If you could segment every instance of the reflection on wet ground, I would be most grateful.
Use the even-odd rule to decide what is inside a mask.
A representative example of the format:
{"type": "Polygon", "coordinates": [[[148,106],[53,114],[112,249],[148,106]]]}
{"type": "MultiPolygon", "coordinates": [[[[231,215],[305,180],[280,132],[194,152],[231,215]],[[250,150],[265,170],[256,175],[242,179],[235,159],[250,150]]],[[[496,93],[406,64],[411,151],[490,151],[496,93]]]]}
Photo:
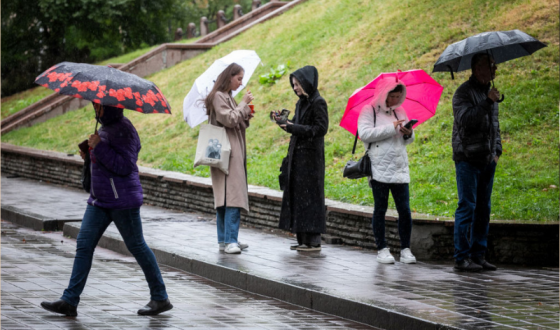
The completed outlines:
{"type": "Polygon", "coordinates": [[[256,329],[376,329],[368,326],[306,309],[230,287],[163,265],[161,269],[174,309],[158,316],[144,317],[136,315],[136,310],[149,301],[149,291],[142,272],[133,258],[124,256],[102,248],[97,248],[92,270],[78,309],[78,318],[68,318],[45,311],[39,305],[41,301],[58,299],[68,283],[72,266],[76,241],[64,237],[59,233],[48,233],[42,234],[19,228],[7,222],[2,222],[1,328],[6,330],[21,329],[69,329],[73,330],[90,329],[226,329],[231,328],[256,329]]]}

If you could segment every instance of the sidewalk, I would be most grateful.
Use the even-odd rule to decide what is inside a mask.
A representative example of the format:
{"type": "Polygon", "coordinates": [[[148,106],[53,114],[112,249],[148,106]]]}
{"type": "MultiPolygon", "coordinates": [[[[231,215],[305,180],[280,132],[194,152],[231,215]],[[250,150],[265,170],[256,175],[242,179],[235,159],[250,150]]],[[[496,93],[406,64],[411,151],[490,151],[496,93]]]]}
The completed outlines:
{"type": "MultiPolygon", "coordinates": [[[[502,266],[499,271],[476,274],[454,273],[451,264],[429,263],[384,265],[376,263],[375,252],[337,245],[324,245],[322,251],[317,253],[304,253],[288,250],[295,240],[280,232],[268,232],[242,227],[239,239],[249,244],[250,248],[239,255],[227,255],[218,251],[214,215],[186,213],[145,206],[142,210],[144,233],[148,244],[155,252],[159,262],[229,285],[320,311],[383,328],[434,329],[456,328],[467,329],[559,329],[558,269],[518,268],[502,266]]],[[[41,215],[48,208],[74,214],[84,211],[86,194],[79,191],[18,178],[13,180],[2,176],[2,214],[5,207],[41,215]],[[33,194],[33,202],[18,196],[33,194]]],[[[115,226],[111,225],[99,245],[126,254],[126,249],[115,226]]],[[[64,234],[76,238],[81,222],[69,222],[64,225],[64,234]]]]}
{"type": "Polygon", "coordinates": [[[136,311],[149,301],[149,290],[141,270],[134,259],[102,248],[97,247],[91,272],[78,309],[78,318],[68,318],[46,311],[40,306],[40,302],[58,299],[68,284],[76,246],[75,240],[62,237],[60,233],[41,233],[21,228],[7,222],[2,222],[2,329],[125,329],[236,329],[301,329],[303,324],[308,329],[367,329],[376,330],[371,327],[253,294],[205,279],[171,267],[160,265],[167,289],[175,309],[157,316],[137,316],[136,311]]]}

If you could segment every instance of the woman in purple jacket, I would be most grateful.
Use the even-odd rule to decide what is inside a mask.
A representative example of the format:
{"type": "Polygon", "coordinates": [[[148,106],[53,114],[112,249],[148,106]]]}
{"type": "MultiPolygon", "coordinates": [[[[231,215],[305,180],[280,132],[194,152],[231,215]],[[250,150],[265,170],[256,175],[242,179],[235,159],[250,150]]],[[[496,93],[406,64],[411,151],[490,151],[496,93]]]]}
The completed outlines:
{"type": "Polygon", "coordinates": [[[114,222],[123,238],[128,250],[132,253],[143,270],[150,289],[151,301],[137,313],[141,315],[154,315],[172,309],[160,271],[154,255],[144,240],[140,215],[140,208],[143,203],[143,193],[136,163],[141,146],[138,134],[131,122],[123,114],[123,110],[115,107],[103,106],[93,103],[96,113],[96,117],[102,125],[97,134],[90,135],[88,142],[91,162],[91,183],[90,196],[77,241],[77,249],[69,285],[60,299],[54,302],[42,302],[41,306],[50,311],[68,316],[77,316],[77,307],[91,267],[94,250],[99,240],[110,223],[114,222]]]}

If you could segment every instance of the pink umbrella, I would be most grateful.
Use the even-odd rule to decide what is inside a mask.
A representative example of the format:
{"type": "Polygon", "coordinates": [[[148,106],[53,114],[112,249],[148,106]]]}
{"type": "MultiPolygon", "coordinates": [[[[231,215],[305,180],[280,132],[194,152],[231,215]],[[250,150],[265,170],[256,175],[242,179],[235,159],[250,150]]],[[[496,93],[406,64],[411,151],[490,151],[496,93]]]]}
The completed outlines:
{"type": "Polygon", "coordinates": [[[407,87],[406,98],[402,105],[406,112],[409,119],[417,119],[418,123],[413,126],[415,127],[435,115],[438,103],[443,90],[443,87],[432,78],[424,70],[411,70],[411,71],[388,73],[382,73],[367,85],[356,90],[349,99],[346,109],[341,121],[340,126],[344,128],[354,135],[356,134],[358,123],[358,118],[363,107],[373,101],[376,91],[377,84],[383,79],[398,79],[407,87]]]}

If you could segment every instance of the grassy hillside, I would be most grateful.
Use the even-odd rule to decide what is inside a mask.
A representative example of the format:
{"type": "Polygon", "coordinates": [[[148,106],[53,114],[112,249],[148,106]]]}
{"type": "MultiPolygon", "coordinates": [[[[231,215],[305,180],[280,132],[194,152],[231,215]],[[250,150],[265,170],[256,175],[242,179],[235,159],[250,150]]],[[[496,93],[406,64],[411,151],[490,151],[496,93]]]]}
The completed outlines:
{"type": "MultiPolygon", "coordinates": [[[[382,72],[420,68],[428,72],[447,45],[483,31],[520,29],[550,44],[532,56],[499,65],[496,86],[507,95],[500,114],[504,153],[497,170],[493,200],[493,219],[539,220],[558,220],[559,206],[558,108],[559,100],[559,33],[558,2],[554,0],[528,0],[508,1],[486,0],[449,1],[435,0],[390,2],[379,0],[310,0],[281,16],[256,27],[200,56],[148,77],[158,85],[171,103],[173,115],[142,115],[130,111],[126,113],[138,129],[143,143],[140,164],[202,176],[208,176],[207,168],[192,168],[199,129],[190,129],[182,119],[182,101],[196,78],[216,59],[236,49],[255,49],[265,64],[258,68],[248,87],[254,93],[256,114],[248,131],[248,174],[250,183],[278,189],[277,176],[280,163],[287,151],[288,135],[271,123],[268,118],[268,111],[282,108],[293,109],[297,98],[290,89],[287,75],[272,87],[259,85],[256,78],[271,66],[291,61],[293,70],[308,64],[317,66],[320,75],[319,88],[329,105],[330,127],[326,138],[326,197],[353,203],[372,204],[371,193],[366,182],[342,179],[342,168],[350,156],[353,136],[338,126],[348,98],[355,89],[365,84],[382,72]]],[[[445,87],[436,116],[416,129],[417,139],[409,148],[411,176],[411,206],[415,211],[439,215],[453,216],[457,201],[451,145],[452,111],[450,102],[454,91],[470,74],[465,72],[457,74],[455,81],[442,72],[431,75],[445,87]]],[[[93,110],[88,107],[51,120],[31,128],[22,129],[3,136],[3,141],[38,148],[77,153],[76,144],[94,129],[93,110]]]]}

